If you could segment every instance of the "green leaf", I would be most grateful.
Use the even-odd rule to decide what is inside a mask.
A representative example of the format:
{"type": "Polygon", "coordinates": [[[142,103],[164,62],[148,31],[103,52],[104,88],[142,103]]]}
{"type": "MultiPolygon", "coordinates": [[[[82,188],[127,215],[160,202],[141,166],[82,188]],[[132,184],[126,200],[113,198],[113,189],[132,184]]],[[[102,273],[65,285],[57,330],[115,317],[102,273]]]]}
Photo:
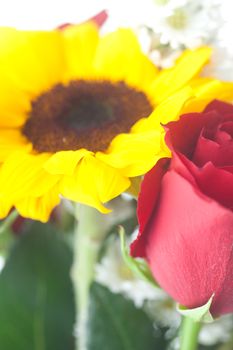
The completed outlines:
{"type": "Polygon", "coordinates": [[[34,223],[26,233],[16,241],[0,277],[0,348],[6,350],[73,350],[73,344],[74,342],[72,334],[75,317],[75,310],[72,286],[70,275],[70,269],[72,261],[72,254],[58,233],[49,225],[34,223]]]}
{"type": "Polygon", "coordinates": [[[165,344],[163,338],[157,335],[151,321],[142,309],[136,308],[131,300],[127,300],[121,294],[114,294],[104,287],[94,282],[91,289],[90,296],[89,315],[87,325],[87,350],[153,350],[165,350],[165,344]]]}
{"type": "Polygon", "coordinates": [[[128,247],[126,243],[124,229],[121,225],[119,231],[121,242],[121,250],[123,258],[126,264],[131,271],[138,277],[146,281],[151,284],[156,288],[158,288],[158,286],[155,281],[152,275],[148,265],[146,261],[142,259],[135,259],[129,255],[128,247]]]}
{"type": "Polygon", "coordinates": [[[209,310],[211,306],[212,301],[214,296],[214,293],[209,300],[208,299],[207,303],[199,307],[192,309],[187,309],[187,308],[183,306],[178,304],[177,307],[177,311],[183,316],[190,318],[195,322],[199,322],[210,323],[214,321],[214,320],[209,310]]]}

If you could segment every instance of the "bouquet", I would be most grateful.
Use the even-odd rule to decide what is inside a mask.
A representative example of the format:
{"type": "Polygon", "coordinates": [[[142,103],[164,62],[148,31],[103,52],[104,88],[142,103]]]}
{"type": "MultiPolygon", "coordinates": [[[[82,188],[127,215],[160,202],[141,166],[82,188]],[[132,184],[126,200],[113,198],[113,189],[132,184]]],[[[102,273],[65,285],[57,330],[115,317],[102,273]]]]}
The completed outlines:
{"type": "Polygon", "coordinates": [[[232,49],[230,35],[232,18],[227,1],[161,0],[134,2],[128,0],[122,5],[113,1],[96,5],[87,2],[88,14],[83,18],[76,16],[83,5],[64,4],[62,22],[58,10],[47,28],[42,20],[29,27],[22,17],[22,26],[2,21],[0,31],[0,277],[0,348],[6,350],[143,350],[197,350],[231,350],[233,346],[233,100],[232,49]]]}

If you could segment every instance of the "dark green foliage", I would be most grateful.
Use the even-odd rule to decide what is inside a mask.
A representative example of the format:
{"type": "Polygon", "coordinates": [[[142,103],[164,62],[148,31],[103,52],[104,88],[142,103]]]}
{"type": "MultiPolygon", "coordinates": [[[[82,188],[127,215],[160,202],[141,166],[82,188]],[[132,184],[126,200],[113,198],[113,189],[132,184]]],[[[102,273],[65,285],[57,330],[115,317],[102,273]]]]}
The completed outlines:
{"type": "Polygon", "coordinates": [[[72,285],[70,277],[70,269],[72,261],[72,253],[62,239],[62,235],[56,232],[51,225],[45,225],[38,223],[34,223],[15,243],[4,268],[0,276],[0,349],[7,350],[74,350],[73,330],[75,317],[75,309],[72,285]]]}
{"type": "Polygon", "coordinates": [[[106,288],[96,283],[92,285],[90,299],[88,325],[87,323],[88,335],[88,350],[157,350],[165,350],[165,345],[162,338],[156,333],[151,321],[144,312],[144,311],[135,307],[132,301],[125,299],[121,294],[113,294],[106,288]]]}

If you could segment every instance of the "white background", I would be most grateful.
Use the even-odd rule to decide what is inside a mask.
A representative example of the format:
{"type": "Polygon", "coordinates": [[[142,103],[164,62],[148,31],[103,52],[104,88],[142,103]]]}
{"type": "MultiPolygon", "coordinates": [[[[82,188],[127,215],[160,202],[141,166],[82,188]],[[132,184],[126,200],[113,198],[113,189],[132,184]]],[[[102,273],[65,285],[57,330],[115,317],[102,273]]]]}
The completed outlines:
{"type": "Polygon", "coordinates": [[[104,9],[108,1],[100,0],[47,0],[0,0],[0,26],[11,26],[20,29],[51,29],[63,23],[71,22],[76,23],[82,21],[104,9]]]}

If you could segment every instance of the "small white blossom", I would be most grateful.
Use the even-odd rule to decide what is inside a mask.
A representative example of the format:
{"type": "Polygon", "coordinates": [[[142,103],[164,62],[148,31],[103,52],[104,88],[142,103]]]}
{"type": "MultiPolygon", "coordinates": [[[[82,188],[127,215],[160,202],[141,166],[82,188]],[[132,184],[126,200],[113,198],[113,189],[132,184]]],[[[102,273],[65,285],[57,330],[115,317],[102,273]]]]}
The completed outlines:
{"type": "Polygon", "coordinates": [[[214,36],[221,23],[221,18],[216,19],[217,10],[217,6],[207,6],[204,2],[195,0],[190,0],[183,6],[177,7],[172,10],[170,14],[162,17],[159,13],[155,18],[153,28],[155,32],[160,33],[161,37],[160,41],[163,44],[169,44],[172,48],[177,49],[183,46],[189,48],[193,48],[209,42],[214,36]]]}
{"type": "Polygon", "coordinates": [[[147,312],[155,322],[155,324],[161,327],[165,327],[167,328],[176,330],[179,326],[181,321],[181,317],[179,313],[177,312],[176,308],[176,304],[164,291],[162,296],[162,293],[159,299],[158,297],[157,300],[152,300],[145,303],[145,309],[147,312]]]}
{"type": "MultiPolygon", "coordinates": [[[[223,0],[219,9],[223,20],[223,23],[218,33],[215,38],[211,44],[213,48],[213,53],[210,64],[206,68],[204,71],[204,76],[212,76],[222,80],[229,81],[233,82],[233,71],[232,67],[233,57],[232,32],[233,31],[232,12],[231,10],[232,6],[231,1],[223,0]]],[[[218,23],[217,18],[215,23],[218,23]]]]}
{"type": "Polygon", "coordinates": [[[109,246],[105,255],[102,259],[100,263],[96,267],[96,281],[101,284],[106,286],[114,293],[121,293],[132,300],[137,307],[142,307],[145,300],[153,300],[159,298],[159,299],[164,297],[164,294],[162,290],[154,287],[148,283],[134,276],[124,262],[121,256],[120,247],[120,243],[119,239],[115,239],[109,246]]]}
{"type": "Polygon", "coordinates": [[[209,324],[205,324],[202,328],[199,337],[199,342],[204,345],[209,346],[222,342],[224,343],[228,341],[231,335],[233,327],[233,320],[232,315],[225,315],[227,316],[223,316],[219,319],[214,322],[209,324]]]}
{"type": "Polygon", "coordinates": [[[118,22],[118,26],[130,26],[136,28],[143,26],[148,27],[156,34],[160,36],[160,44],[164,45],[168,45],[174,49],[185,48],[183,47],[193,48],[209,42],[214,38],[222,23],[219,9],[220,5],[220,0],[146,0],[136,2],[132,0],[125,0],[123,6],[119,6],[117,2],[113,0],[109,2],[108,8],[111,21],[108,23],[118,22]]]}
{"type": "Polygon", "coordinates": [[[221,10],[221,15],[223,19],[223,26],[221,26],[218,37],[218,45],[221,47],[225,48],[231,55],[232,57],[233,53],[232,36],[233,27],[232,14],[232,2],[228,0],[223,0],[222,3],[220,10],[221,10]]]}
{"type": "Polygon", "coordinates": [[[216,41],[213,47],[213,54],[211,60],[211,61],[205,69],[204,68],[203,75],[206,76],[211,76],[220,79],[220,80],[232,82],[233,80],[233,70],[232,66],[233,58],[233,50],[232,52],[227,48],[229,47],[223,47],[221,42],[220,41],[216,41]]]}

